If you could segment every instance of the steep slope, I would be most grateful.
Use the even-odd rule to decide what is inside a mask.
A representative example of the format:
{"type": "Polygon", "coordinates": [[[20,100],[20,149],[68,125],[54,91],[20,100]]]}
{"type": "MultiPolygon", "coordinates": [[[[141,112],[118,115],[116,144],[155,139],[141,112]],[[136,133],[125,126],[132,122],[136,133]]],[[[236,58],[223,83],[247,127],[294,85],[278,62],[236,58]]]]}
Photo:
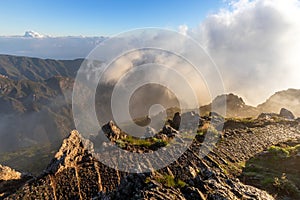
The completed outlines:
{"type": "Polygon", "coordinates": [[[75,77],[77,71],[82,63],[83,59],[69,60],[59,60],[43,59],[27,57],[17,56],[4,55],[0,55],[0,74],[14,80],[28,79],[34,81],[40,81],[56,76],[75,77]]]}
{"type": "Polygon", "coordinates": [[[265,112],[271,112],[278,113],[282,107],[292,111],[297,117],[300,117],[300,90],[298,89],[289,89],[287,90],[277,92],[268,99],[263,103],[257,106],[258,108],[259,109],[264,111],[265,112]]]}
{"type": "MultiPolygon", "coordinates": [[[[1,119],[0,126],[0,162],[15,168],[37,173],[32,167],[37,167],[38,165],[31,164],[42,157],[47,160],[52,154],[52,150],[56,151],[62,140],[70,130],[74,129],[71,107],[71,95],[73,84],[73,80],[69,78],[59,77],[53,77],[44,81],[36,82],[25,80],[15,81],[8,78],[0,78],[0,115],[1,119]],[[15,162],[21,158],[24,162],[15,162]],[[24,155],[25,151],[29,155],[24,155]],[[27,156],[29,159],[23,159],[27,156]],[[41,157],[34,157],[38,155],[41,157]]],[[[40,166],[39,169],[43,168],[46,166],[40,166]]]]}
{"type": "Polygon", "coordinates": [[[120,182],[120,177],[125,176],[123,174],[100,163],[99,163],[85,147],[88,143],[87,141],[83,140],[77,131],[72,131],[68,138],[64,140],[60,150],[56,153],[55,157],[41,176],[36,181],[27,183],[22,190],[10,197],[10,198],[23,199],[87,199],[97,195],[99,191],[104,191],[102,192],[113,190],[120,182]]]}
{"type": "Polygon", "coordinates": [[[270,195],[265,192],[251,186],[245,185],[235,178],[236,170],[242,161],[244,162],[254,155],[271,146],[280,142],[299,137],[299,123],[294,121],[283,121],[279,123],[261,120],[256,120],[249,122],[231,120],[225,123],[225,131],[217,133],[217,136],[222,138],[207,156],[203,158],[199,157],[199,153],[203,140],[201,135],[197,136],[193,143],[189,148],[179,159],[163,169],[144,174],[126,174],[105,166],[96,160],[93,156],[93,149],[90,142],[82,138],[78,132],[72,131],[69,137],[64,140],[60,149],[44,173],[33,182],[29,182],[20,190],[8,198],[37,199],[53,198],[62,199],[85,199],[93,197],[100,199],[174,199],[273,199],[270,195]]]}

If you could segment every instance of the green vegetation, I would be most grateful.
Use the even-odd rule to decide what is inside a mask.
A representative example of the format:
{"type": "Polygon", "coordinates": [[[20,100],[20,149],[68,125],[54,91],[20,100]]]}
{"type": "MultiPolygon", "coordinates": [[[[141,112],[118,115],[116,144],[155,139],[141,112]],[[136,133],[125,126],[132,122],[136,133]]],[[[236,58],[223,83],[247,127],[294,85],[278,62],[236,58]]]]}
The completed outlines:
{"type": "Polygon", "coordinates": [[[170,175],[163,175],[159,177],[158,176],[157,181],[168,187],[170,187],[181,188],[185,186],[186,184],[185,182],[179,179],[177,179],[170,175]]]}
{"type": "Polygon", "coordinates": [[[167,146],[168,142],[161,139],[153,138],[140,139],[129,135],[126,138],[119,140],[116,141],[117,145],[121,148],[126,148],[127,144],[128,145],[139,147],[143,147],[151,149],[159,147],[167,146]]]}
{"type": "Polygon", "coordinates": [[[232,118],[226,118],[227,121],[231,121],[243,123],[251,123],[255,122],[256,119],[251,117],[243,118],[234,118],[230,117],[232,118]]]}
{"type": "Polygon", "coordinates": [[[282,194],[291,195],[298,198],[299,200],[300,196],[300,191],[294,183],[288,180],[285,173],[284,172],[280,178],[276,177],[274,178],[273,185],[276,189],[278,194],[282,194]]]}
{"type": "Polygon", "coordinates": [[[285,147],[271,146],[268,150],[275,159],[282,158],[287,158],[293,155],[295,155],[300,152],[300,144],[297,145],[292,147],[289,147],[291,146],[285,147]]]}
{"type": "Polygon", "coordinates": [[[8,166],[19,171],[23,171],[32,173],[35,175],[39,175],[47,166],[50,162],[54,155],[57,150],[58,146],[57,149],[49,144],[45,144],[47,145],[39,146],[33,146],[26,148],[21,149],[17,151],[2,153],[0,155],[0,163],[8,166]]]}
{"type": "Polygon", "coordinates": [[[255,157],[251,159],[247,162],[243,171],[240,177],[240,179],[246,183],[265,190],[274,195],[281,198],[300,199],[300,175],[300,157],[296,154],[299,154],[300,150],[300,144],[294,145],[287,145],[285,144],[280,146],[271,146],[266,152],[255,157]]]}

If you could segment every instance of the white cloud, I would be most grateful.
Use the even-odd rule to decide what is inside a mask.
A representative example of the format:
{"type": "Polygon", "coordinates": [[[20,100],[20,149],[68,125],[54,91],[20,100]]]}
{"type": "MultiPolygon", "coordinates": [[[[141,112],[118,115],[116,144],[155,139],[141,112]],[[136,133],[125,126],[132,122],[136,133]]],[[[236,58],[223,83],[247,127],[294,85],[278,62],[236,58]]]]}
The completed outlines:
{"type": "Polygon", "coordinates": [[[185,25],[181,25],[177,28],[179,29],[179,33],[184,34],[182,35],[186,35],[188,30],[188,26],[184,24],[185,25]]]}
{"type": "Polygon", "coordinates": [[[299,54],[300,50],[300,5],[299,1],[293,0],[259,0],[253,1],[241,0],[241,1],[231,1],[229,8],[220,10],[218,13],[208,16],[199,27],[188,32],[195,38],[206,48],[220,69],[225,83],[226,88],[228,91],[237,93],[243,96],[252,104],[257,104],[261,102],[274,92],[283,89],[291,87],[300,88],[299,70],[300,64],[299,54]]]}
{"type": "MultiPolygon", "coordinates": [[[[202,44],[209,53],[219,68],[227,91],[236,93],[244,97],[247,102],[254,105],[260,103],[276,91],[289,88],[300,88],[300,58],[299,54],[300,50],[300,0],[241,0],[239,1],[229,1],[228,7],[222,9],[218,12],[210,15],[197,27],[192,28],[182,25],[178,27],[179,33],[190,35],[202,44]]],[[[103,38],[66,37],[62,38],[35,38],[13,37],[0,37],[0,53],[42,57],[43,58],[58,58],[68,59],[81,57],[85,57],[103,38]]],[[[155,41],[163,46],[167,46],[171,49],[181,46],[181,41],[170,38],[168,34],[162,35],[155,35],[155,41]]],[[[116,66],[123,66],[123,70],[119,70],[120,73],[113,74],[117,78],[122,73],[136,64],[127,59],[133,59],[136,63],[140,55],[136,54],[133,58],[123,58],[115,63],[116,66]]],[[[167,58],[164,64],[183,67],[182,63],[175,63],[179,60],[171,60],[167,58]]],[[[156,60],[165,60],[164,56],[157,55],[156,60]]],[[[118,40],[112,49],[119,48],[120,44],[118,40]]],[[[183,46],[182,51],[192,51],[192,49],[183,46]]],[[[102,52],[105,56],[111,53],[108,48],[107,52],[102,52]]],[[[132,41],[147,42],[133,38],[132,41]]],[[[141,59],[150,59],[142,55],[141,59]]],[[[203,77],[208,79],[214,77],[203,77]]],[[[109,73],[114,73],[112,69],[109,73]]]]}
{"type": "Polygon", "coordinates": [[[64,59],[71,59],[82,58],[86,57],[93,48],[98,44],[106,38],[102,37],[75,37],[71,36],[65,37],[54,37],[43,35],[33,31],[28,31],[22,36],[0,36],[0,54],[4,54],[24,56],[37,57],[41,58],[64,59]]]}

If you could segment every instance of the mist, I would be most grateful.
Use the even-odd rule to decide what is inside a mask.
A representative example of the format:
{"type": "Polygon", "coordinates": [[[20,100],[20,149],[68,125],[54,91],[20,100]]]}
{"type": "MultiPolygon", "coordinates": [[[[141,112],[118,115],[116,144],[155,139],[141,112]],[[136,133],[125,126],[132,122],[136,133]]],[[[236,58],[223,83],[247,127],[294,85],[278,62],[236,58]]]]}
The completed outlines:
{"type": "MultiPolygon", "coordinates": [[[[194,28],[183,24],[178,27],[178,32],[183,35],[192,37],[205,49],[219,69],[225,90],[220,90],[219,93],[235,93],[242,97],[246,103],[255,106],[261,103],[277,91],[293,88],[300,88],[299,70],[300,60],[299,54],[300,50],[300,3],[296,0],[256,0],[252,1],[247,0],[227,1],[227,6],[214,13],[210,14],[194,28]]],[[[92,49],[107,39],[103,37],[58,37],[26,38],[22,36],[6,37],[0,36],[0,53],[7,54],[60,59],[72,59],[80,57],[86,57],[92,49]]],[[[217,95],[205,92],[209,86],[205,81],[215,77],[202,77],[201,81],[195,79],[185,64],[173,57],[161,53],[154,56],[135,51],[129,55],[120,57],[114,64],[116,69],[112,66],[106,78],[108,82],[119,77],[136,65],[146,63],[151,60],[166,65],[174,66],[185,71],[183,75],[188,77],[197,91],[200,104],[206,104],[217,95]],[[198,82],[203,82],[201,86],[197,86],[198,82]]],[[[154,36],[156,42],[169,47],[176,45],[181,42],[162,34],[154,36]]],[[[120,44],[131,44],[120,39],[110,47],[115,50],[120,44]]],[[[88,76],[98,77],[97,69],[90,69],[95,71],[88,76]]],[[[189,46],[182,45],[182,51],[189,51],[189,46]]],[[[108,48],[104,55],[108,57],[111,52],[108,48]]],[[[132,39],[131,43],[137,42],[132,39]]]]}
{"type": "Polygon", "coordinates": [[[252,1],[243,0],[239,1],[229,1],[227,8],[222,9],[217,13],[209,15],[198,27],[189,29],[188,34],[195,38],[208,52],[217,65],[223,78],[226,90],[242,96],[249,105],[256,105],[262,102],[277,91],[292,88],[300,88],[300,81],[299,77],[300,71],[300,59],[299,55],[300,49],[300,2],[296,0],[285,1],[283,0],[258,0],[252,1]]]}

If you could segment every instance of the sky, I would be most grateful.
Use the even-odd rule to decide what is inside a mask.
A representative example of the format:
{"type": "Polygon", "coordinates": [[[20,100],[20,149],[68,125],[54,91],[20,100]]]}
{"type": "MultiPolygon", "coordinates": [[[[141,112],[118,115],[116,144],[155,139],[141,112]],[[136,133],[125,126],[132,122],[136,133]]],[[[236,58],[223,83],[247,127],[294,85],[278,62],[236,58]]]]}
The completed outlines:
{"type": "MultiPolygon", "coordinates": [[[[0,4],[0,54],[6,54],[27,56],[43,58],[66,59],[85,58],[93,48],[103,41],[103,38],[78,37],[74,38],[57,36],[105,36],[110,37],[122,32],[137,28],[150,27],[169,28],[190,36],[201,45],[214,61],[219,70],[223,80],[226,92],[238,94],[250,105],[258,105],[276,92],[290,88],[300,88],[300,59],[299,55],[300,49],[300,0],[193,0],[189,1],[179,0],[166,1],[160,0],[104,1],[64,1],[2,0],[0,4]],[[18,35],[23,36],[26,30],[32,30],[45,35],[56,36],[43,38],[5,37],[11,35],[18,35]]],[[[170,45],[174,44],[178,41],[167,40],[170,45]]],[[[130,66],[133,64],[127,62],[120,66],[130,66]]]]}
{"type": "Polygon", "coordinates": [[[132,0],[128,1],[120,0],[88,0],[84,1],[78,0],[71,1],[51,0],[47,1],[25,0],[4,0],[0,2],[0,35],[23,35],[26,30],[33,30],[42,34],[57,36],[76,36],[80,35],[89,36],[107,36],[116,34],[125,30],[146,27],[162,27],[174,29],[183,24],[190,26],[195,26],[201,21],[210,13],[215,12],[226,4],[221,0],[192,0],[188,1],[182,0],[132,0]]]}

